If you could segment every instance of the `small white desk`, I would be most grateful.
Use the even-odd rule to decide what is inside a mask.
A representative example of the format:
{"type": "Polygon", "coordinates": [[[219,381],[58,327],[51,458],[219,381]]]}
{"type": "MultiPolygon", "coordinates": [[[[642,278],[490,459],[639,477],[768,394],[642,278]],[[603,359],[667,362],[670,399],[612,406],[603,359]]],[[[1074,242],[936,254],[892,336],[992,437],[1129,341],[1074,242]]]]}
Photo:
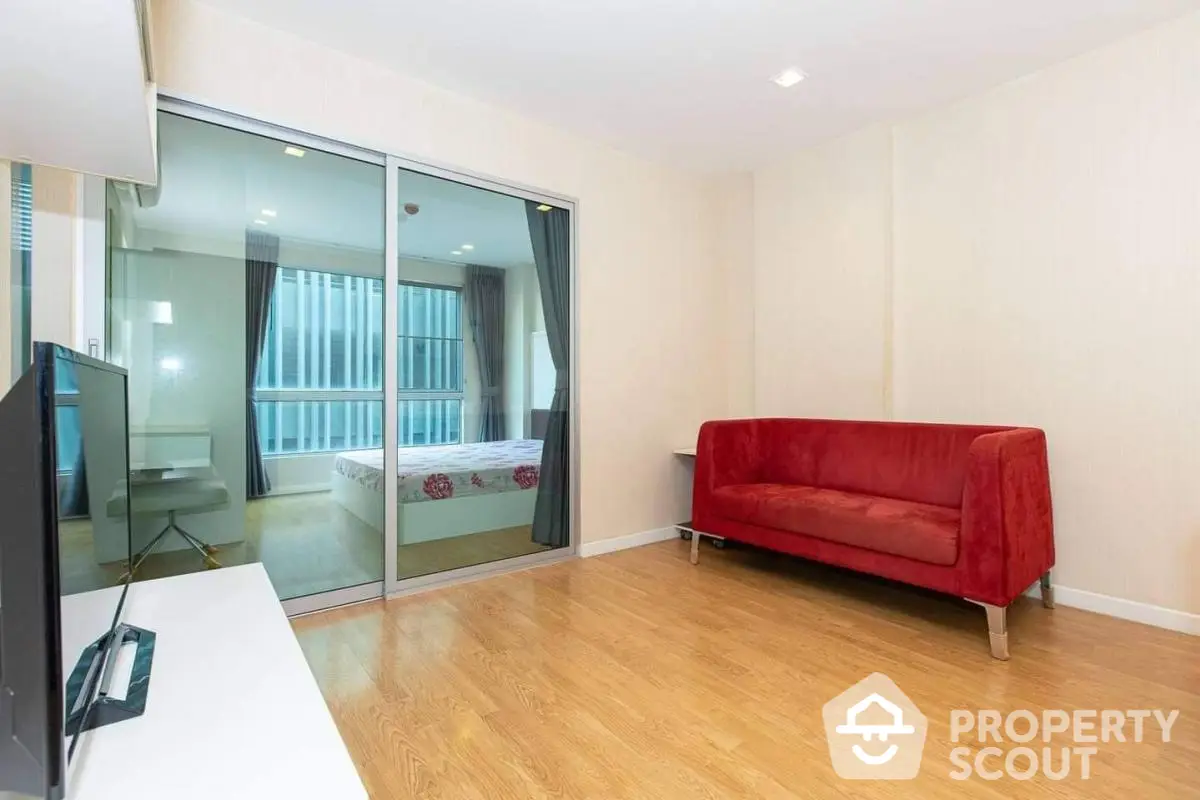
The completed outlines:
{"type": "MultiPolygon", "coordinates": [[[[275,798],[294,800],[367,800],[365,790],[263,567],[255,564],[132,584],[121,621],[158,634],[145,715],[86,733],[68,770],[67,800],[231,800],[275,798]]],[[[62,599],[65,678],[86,646],[107,631],[120,589],[108,588],[62,599]]]]}
{"type": "MultiPolygon", "coordinates": [[[[698,531],[693,526],[692,520],[676,524],[675,527],[681,538],[685,540],[695,540],[692,546],[692,563],[696,563],[698,541],[700,537],[708,537],[716,548],[725,548],[725,538],[718,536],[698,531]]],[[[688,448],[678,448],[673,451],[674,455],[687,459],[694,460],[698,454],[695,446],[688,448]]]]}

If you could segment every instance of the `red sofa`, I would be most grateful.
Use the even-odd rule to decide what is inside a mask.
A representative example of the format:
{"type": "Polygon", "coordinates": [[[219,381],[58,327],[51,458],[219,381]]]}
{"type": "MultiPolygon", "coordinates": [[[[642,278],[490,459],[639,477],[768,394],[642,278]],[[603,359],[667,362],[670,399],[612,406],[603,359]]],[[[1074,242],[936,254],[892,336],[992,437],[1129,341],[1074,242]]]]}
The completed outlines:
{"type": "MultiPolygon", "coordinates": [[[[789,419],[754,419],[707,422],[699,433],[694,483],[692,525],[698,531],[952,594],[986,607],[994,657],[1008,658],[1005,607],[1036,581],[1042,580],[1044,603],[1053,606],[1049,572],[1054,563],[1052,514],[1045,434],[1039,429],[930,424],[789,419]]],[[[692,537],[692,559],[695,564],[699,537],[692,537]]]]}

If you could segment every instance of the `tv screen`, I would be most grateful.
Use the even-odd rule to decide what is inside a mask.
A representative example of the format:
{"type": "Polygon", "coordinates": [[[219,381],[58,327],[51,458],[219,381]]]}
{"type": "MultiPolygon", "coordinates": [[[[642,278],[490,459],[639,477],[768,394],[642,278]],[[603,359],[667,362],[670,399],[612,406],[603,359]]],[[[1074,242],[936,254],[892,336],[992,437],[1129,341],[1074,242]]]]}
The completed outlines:
{"type": "MultiPolygon", "coordinates": [[[[68,713],[85,718],[98,690],[103,669],[93,665],[69,707],[64,683],[59,596],[65,591],[87,591],[107,585],[94,578],[82,579],[61,562],[60,539],[69,528],[69,536],[119,535],[129,550],[127,377],[123,370],[52,344],[36,343],[32,366],[0,401],[0,512],[4,515],[0,530],[0,790],[56,800],[64,796],[67,761],[66,726],[68,713]]],[[[117,625],[125,595],[122,591],[112,603],[113,627],[117,625]]]]}

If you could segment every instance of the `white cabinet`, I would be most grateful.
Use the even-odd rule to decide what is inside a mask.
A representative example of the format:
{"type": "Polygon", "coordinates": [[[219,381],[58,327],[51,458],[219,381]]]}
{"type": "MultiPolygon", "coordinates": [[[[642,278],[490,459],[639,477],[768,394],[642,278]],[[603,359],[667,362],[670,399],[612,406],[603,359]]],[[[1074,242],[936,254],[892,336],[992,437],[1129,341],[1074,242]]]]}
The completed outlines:
{"type": "Polygon", "coordinates": [[[0,159],[43,165],[139,183],[157,183],[156,96],[150,47],[150,15],[147,3],[130,0],[93,1],[81,0],[4,0],[0,24],[0,159]]]}

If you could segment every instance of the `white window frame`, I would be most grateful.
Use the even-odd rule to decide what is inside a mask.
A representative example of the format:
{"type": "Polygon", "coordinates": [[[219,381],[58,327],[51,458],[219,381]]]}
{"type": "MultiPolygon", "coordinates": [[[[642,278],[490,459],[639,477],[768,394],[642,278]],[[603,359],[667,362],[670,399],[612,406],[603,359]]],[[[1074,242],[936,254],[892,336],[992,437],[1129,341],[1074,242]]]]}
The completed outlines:
{"type": "MultiPolygon", "coordinates": [[[[460,345],[459,364],[461,382],[458,390],[402,389],[398,387],[397,394],[397,412],[399,416],[400,402],[407,401],[438,400],[459,400],[458,441],[415,444],[400,444],[401,447],[418,447],[460,444],[465,442],[466,402],[466,348],[465,291],[463,286],[418,281],[405,279],[398,281],[397,292],[398,318],[406,312],[399,308],[399,287],[409,286],[450,291],[458,296],[458,341],[460,345]]],[[[399,345],[399,334],[396,341],[399,345]]]]}

